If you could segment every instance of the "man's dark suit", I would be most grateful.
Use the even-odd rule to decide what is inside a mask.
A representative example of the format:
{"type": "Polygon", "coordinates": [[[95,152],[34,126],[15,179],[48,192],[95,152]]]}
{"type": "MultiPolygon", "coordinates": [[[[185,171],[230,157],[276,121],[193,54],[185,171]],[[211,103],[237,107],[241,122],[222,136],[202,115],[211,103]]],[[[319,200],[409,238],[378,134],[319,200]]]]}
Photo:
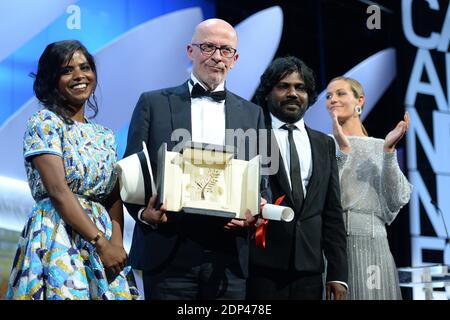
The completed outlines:
{"type": "MultiPolygon", "coordinates": [[[[138,206],[127,204],[127,209],[136,221],[130,254],[130,261],[132,266],[138,269],[157,272],[163,270],[167,264],[176,262],[188,268],[196,265],[203,260],[200,248],[207,250],[226,252],[236,256],[239,261],[236,271],[246,278],[248,271],[248,233],[246,229],[236,231],[223,229],[226,219],[178,213],[171,213],[168,223],[158,225],[156,229],[144,224],[137,219],[138,206]]],[[[179,141],[171,141],[171,135],[174,130],[183,128],[191,132],[191,100],[187,82],[180,86],[156,91],[143,93],[138,102],[133,114],[129,130],[127,146],[124,157],[141,150],[143,140],[147,145],[154,175],[156,177],[157,159],[157,152],[162,143],[168,143],[168,150],[172,150],[179,141]]],[[[225,129],[257,129],[264,128],[264,116],[260,107],[243,99],[228,91],[225,100],[225,129]]],[[[257,154],[257,145],[242,138],[235,143],[227,140],[226,144],[241,148],[245,146],[251,155],[257,154]]]]}
{"type": "MultiPolygon", "coordinates": [[[[346,238],[340,201],[340,194],[337,165],[335,155],[335,144],[331,137],[306,127],[311,146],[313,171],[308,184],[306,196],[301,207],[293,202],[290,186],[287,176],[288,172],[285,168],[280,153],[279,158],[280,167],[277,174],[269,176],[270,187],[273,201],[284,195],[286,195],[281,205],[293,208],[295,212],[295,219],[289,223],[274,221],[269,221],[267,226],[266,249],[256,247],[255,240],[251,242],[250,254],[252,267],[272,270],[276,274],[283,275],[287,270],[302,272],[306,274],[321,274],[324,270],[323,250],[327,259],[327,280],[347,282],[347,274],[346,238]]],[[[277,143],[274,135],[271,143],[277,143]]]]}

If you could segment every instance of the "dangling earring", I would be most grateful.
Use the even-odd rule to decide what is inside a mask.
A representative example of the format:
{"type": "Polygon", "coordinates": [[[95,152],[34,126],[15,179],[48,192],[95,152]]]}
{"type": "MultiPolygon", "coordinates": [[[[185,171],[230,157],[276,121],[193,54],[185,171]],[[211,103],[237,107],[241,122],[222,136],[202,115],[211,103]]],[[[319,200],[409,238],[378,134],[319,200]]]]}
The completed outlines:
{"type": "Polygon", "coordinates": [[[361,114],[362,110],[360,106],[358,105],[356,105],[354,109],[355,113],[357,113],[359,116],[361,114]]]}

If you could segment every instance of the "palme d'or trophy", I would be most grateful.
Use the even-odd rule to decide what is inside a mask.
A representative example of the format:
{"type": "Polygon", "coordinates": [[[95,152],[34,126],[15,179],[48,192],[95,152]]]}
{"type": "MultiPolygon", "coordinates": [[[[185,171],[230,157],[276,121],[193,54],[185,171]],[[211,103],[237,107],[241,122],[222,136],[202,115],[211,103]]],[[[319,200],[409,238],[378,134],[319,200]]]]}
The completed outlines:
{"type": "MultiPolygon", "coordinates": [[[[248,208],[253,216],[260,213],[260,155],[256,156],[249,161],[234,159],[235,153],[233,147],[212,145],[189,142],[184,147],[181,152],[168,151],[166,142],[161,145],[158,152],[158,158],[156,184],[153,178],[150,161],[145,143],[142,151],[121,160],[117,164],[121,189],[120,193],[123,201],[129,203],[146,206],[150,196],[157,194],[160,204],[165,203],[168,211],[241,219],[245,219],[245,213],[248,208]]],[[[294,213],[291,208],[267,204],[262,208],[262,214],[264,218],[275,220],[289,221],[293,219],[294,213]]]]}
{"type": "Polygon", "coordinates": [[[209,145],[191,142],[185,145],[181,153],[167,151],[167,145],[163,143],[158,152],[158,167],[157,188],[160,199],[166,203],[168,211],[182,211],[186,213],[218,216],[232,218],[245,219],[245,212],[248,208],[254,215],[259,213],[260,193],[260,156],[256,156],[249,161],[234,159],[234,149],[226,146],[209,145]]]}

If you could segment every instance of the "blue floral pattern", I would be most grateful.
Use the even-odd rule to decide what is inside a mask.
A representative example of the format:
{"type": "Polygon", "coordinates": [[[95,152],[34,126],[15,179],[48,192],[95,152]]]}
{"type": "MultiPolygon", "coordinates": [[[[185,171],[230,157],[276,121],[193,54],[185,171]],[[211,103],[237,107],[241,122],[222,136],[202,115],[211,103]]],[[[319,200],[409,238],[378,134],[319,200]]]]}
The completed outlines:
{"type": "Polygon", "coordinates": [[[24,153],[26,173],[33,198],[36,200],[20,238],[9,281],[7,299],[49,299],[53,300],[72,299],[138,299],[138,293],[130,266],[125,267],[119,275],[112,276],[106,273],[94,246],[88,242],[64,222],[50,200],[37,170],[33,165],[31,157],[42,154],[53,154],[61,157],[64,163],[67,183],[72,192],[77,196],[80,204],[86,213],[109,240],[112,232],[112,224],[108,213],[102,203],[102,199],[111,192],[116,181],[115,164],[117,160],[115,135],[111,130],[93,122],[66,124],[60,117],[46,108],[35,113],[29,120],[24,138],[24,153]]]}

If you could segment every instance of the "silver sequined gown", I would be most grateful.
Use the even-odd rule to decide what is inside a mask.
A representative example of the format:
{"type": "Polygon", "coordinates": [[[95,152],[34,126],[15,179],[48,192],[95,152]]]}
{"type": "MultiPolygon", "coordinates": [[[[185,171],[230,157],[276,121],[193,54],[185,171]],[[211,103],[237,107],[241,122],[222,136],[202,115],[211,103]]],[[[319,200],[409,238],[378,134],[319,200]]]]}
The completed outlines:
{"type": "Polygon", "coordinates": [[[401,299],[397,270],[388,243],[385,224],[390,224],[395,218],[399,211],[409,200],[412,187],[399,168],[396,153],[384,153],[383,148],[384,140],[368,137],[349,137],[352,149],[348,156],[338,151],[337,159],[339,171],[341,192],[341,199],[344,212],[344,220],[347,232],[348,263],[349,263],[348,299],[355,300],[384,300],[401,299]]]}

